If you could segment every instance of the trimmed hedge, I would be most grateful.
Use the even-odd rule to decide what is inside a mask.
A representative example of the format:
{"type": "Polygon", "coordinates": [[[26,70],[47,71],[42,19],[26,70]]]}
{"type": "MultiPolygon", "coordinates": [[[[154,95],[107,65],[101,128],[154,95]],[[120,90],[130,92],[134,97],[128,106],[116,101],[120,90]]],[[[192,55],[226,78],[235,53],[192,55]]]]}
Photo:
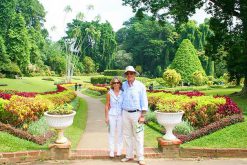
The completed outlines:
{"type": "Polygon", "coordinates": [[[103,75],[106,76],[122,76],[124,74],[124,70],[104,70],[104,71],[103,75]]]}
{"type": "MultiPolygon", "coordinates": [[[[98,84],[110,84],[111,79],[112,81],[113,76],[98,76],[94,77],[91,77],[91,80],[90,80],[92,84],[95,84],[93,85],[98,84]]],[[[122,81],[125,80],[121,77],[118,78],[122,81]]]]}

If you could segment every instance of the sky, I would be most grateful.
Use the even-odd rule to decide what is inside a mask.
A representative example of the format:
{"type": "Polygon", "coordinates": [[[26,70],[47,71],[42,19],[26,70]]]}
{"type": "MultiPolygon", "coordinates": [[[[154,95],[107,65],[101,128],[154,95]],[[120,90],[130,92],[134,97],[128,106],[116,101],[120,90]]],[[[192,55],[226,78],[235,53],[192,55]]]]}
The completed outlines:
{"type": "MultiPolygon", "coordinates": [[[[66,25],[67,23],[72,21],[72,19],[76,18],[76,15],[80,12],[84,13],[85,17],[85,20],[90,21],[94,19],[99,14],[101,18],[101,22],[105,22],[106,20],[111,23],[112,26],[115,32],[124,26],[121,25],[130,18],[134,16],[134,13],[132,13],[132,8],[129,6],[122,6],[122,0],[39,0],[44,7],[46,12],[46,17],[45,28],[49,31],[50,39],[54,41],[58,41],[62,37],[65,35],[66,25]],[[64,10],[67,5],[71,6],[72,12],[65,14],[64,10]],[[86,8],[90,5],[94,6],[94,10],[89,10],[86,8]],[[56,28],[52,30],[52,27],[56,28]]],[[[197,10],[197,13],[191,18],[199,22],[197,23],[202,23],[208,15],[202,10],[197,10]]]]}

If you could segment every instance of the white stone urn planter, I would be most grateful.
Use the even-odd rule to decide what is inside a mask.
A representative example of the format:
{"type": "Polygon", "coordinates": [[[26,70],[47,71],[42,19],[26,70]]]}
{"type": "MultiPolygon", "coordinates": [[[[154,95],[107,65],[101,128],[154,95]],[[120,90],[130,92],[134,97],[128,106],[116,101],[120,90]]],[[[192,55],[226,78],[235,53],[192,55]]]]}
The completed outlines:
{"type": "Polygon", "coordinates": [[[65,137],[64,136],[64,129],[72,125],[73,124],[73,120],[76,113],[74,110],[73,113],[69,114],[60,115],[48,114],[48,112],[45,112],[44,115],[46,119],[47,124],[51,127],[57,130],[58,136],[55,142],[56,143],[62,144],[67,142],[67,138],[65,137]]]}
{"type": "Polygon", "coordinates": [[[164,126],[166,130],[166,134],[163,137],[163,139],[168,140],[177,140],[176,136],[174,135],[172,131],[173,131],[174,127],[181,122],[182,122],[182,117],[184,113],[183,111],[173,112],[165,112],[155,111],[157,120],[159,124],[163,125],[164,126]]]}

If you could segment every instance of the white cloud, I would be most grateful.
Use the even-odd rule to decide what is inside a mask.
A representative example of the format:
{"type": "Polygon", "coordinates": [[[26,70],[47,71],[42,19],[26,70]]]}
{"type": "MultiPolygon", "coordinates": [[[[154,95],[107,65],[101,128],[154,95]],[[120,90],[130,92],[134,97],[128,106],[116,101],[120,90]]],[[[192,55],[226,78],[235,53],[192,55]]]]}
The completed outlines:
{"type": "MultiPolygon", "coordinates": [[[[132,8],[129,6],[122,6],[122,0],[39,0],[44,7],[46,12],[46,19],[45,26],[49,32],[50,36],[53,41],[57,41],[58,40],[65,35],[66,24],[74,19],[79,12],[85,13],[86,20],[91,20],[95,18],[95,16],[100,15],[102,23],[106,21],[110,22],[115,32],[122,27],[123,22],[127,21],[127,20],[135,15],[132,12],[132,8]],[[67,14],[64,12],[64,8],[68,5],[72,8],[72,12],[67,14]],[[86,10],[88,5],[93,5],[94,9],[90,11],[86,10]],[[53,32],[51,29],[54,25],[56,28],[53,32]]],[[[202,23],[208,15],[202,10],[197,10],[197,13],[190,19],[195,19],[198,23],[202,23]]]]}
{"type": "Polygon", "coordinates": [[[91,20],[95,18],[95,16],[100,15],[102,23],[106,21],[110,22],[114,30],[116,31],[122,27],[122,23],[127,20],[134,15],[130,6],[122,6],[122,0],[39,0],[44,7],[46,12],[47,12],[45,26],[48,30],[52,40],[56,41],[60,39],[65,33],[66,23],[71,22],[76,16],[80,12],[84,13],[87,20],[91,20]],[[72,8],[72,12],[67,14],[64,12],[64,8],[68,5],[72,8]],[[86,10],[88,5],[93,5],[94,9],[90,11],[86,10]],[[51,31],[51,27],[55,26],[57,28],[53,31],[51,31]]]}

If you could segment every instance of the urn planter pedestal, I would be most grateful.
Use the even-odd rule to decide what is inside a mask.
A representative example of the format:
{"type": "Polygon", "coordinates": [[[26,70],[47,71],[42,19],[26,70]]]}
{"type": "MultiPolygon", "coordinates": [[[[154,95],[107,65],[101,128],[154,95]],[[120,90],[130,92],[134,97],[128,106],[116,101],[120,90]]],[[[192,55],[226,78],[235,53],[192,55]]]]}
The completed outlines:
{"type": "Polygon", "coordinates": [[[172,131],[173,131],[174,127],[181,122],[182,122],[182,117],[184,113],[183,111],[175,112],[165,112],[155,111],[158,123],[164,126],[166,130],[166,134],[163,137],[163,139],[168,140],[177,140],[176,136],[174,135],[172,131]]]}
{"type": "Polygon", "coordinates": [[[55,143],[62,144],[66,143],[68,141],[66,137],[64,137],[64,129],[72,125],[73,124],[73,120],[76,113],[74,110],[73,113],[69,114],[61,115],[56,115],[48,114],[46,111],[44,114],[47,123],[50,127],[54,128],[57,132],[58,136],[55,142],[55,143]]]}

